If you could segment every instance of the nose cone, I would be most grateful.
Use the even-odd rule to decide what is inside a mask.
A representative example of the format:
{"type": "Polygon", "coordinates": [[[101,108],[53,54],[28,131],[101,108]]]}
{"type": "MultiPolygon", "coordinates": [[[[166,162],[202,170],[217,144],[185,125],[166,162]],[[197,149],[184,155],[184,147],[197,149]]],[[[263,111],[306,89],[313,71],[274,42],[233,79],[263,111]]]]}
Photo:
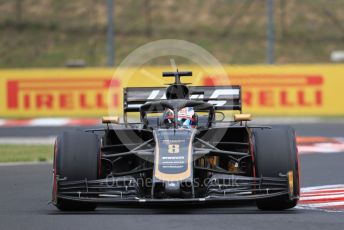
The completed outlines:
{"type": "Polygon", "coordinates": [[[181,191],[180,182],[166,182],[165,185],[165,192],[168,196],[173,197],[178,197],[181,193],[181,191]]]}

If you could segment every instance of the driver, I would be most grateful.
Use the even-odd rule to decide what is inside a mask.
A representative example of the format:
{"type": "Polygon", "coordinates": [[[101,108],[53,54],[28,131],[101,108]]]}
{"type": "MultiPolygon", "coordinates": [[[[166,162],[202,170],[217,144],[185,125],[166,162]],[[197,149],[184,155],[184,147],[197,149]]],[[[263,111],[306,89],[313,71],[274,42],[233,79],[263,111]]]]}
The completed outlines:
{"type": "MultiPolygon", "coordinates": [[[[197,125],[197,115],[192,107],[186,107],[179,110],[177,118],[177,124],[180,126],[188,126],[188,127],[197,125]]],[[[170,109],[166,109],[163,116],[164,123],[168,125],[173,125],[174,123],[174,112],[170,109]]]]}

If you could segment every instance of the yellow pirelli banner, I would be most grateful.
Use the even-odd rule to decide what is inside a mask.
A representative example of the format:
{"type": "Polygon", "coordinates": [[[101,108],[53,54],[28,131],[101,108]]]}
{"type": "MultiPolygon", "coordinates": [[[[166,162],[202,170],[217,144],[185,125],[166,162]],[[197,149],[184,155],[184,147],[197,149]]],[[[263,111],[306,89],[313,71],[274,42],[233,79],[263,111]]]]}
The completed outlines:
{"type": "MultiPolygon", "coordinates": [[[[171,71],[171,66],[165,67],[145,67],[134,69],[125,69],[121,70],[96,68],[74,69],[6,69],[0,70],[0,117],[7,118],[54,117],[95,117],[109,114],[109,105],[112,112],[118,115],[122,115],[123,103],[123,88],[130,86],[142,87],[161,86],[172,82],[174,80],[161,77],[161,71],[171,71]]],[[[344,65],[287,65],[285,66],[224,66],[224,72],[214,71],[210,68],[206,71],[202,68],[195,66],[180,66],[179,70],[192,70],[195,78],[186,78],[182,81],[200,85],[242,85],[242,93],[243,111],[259,116],[309,116],[344,116],[344,65]]]]}

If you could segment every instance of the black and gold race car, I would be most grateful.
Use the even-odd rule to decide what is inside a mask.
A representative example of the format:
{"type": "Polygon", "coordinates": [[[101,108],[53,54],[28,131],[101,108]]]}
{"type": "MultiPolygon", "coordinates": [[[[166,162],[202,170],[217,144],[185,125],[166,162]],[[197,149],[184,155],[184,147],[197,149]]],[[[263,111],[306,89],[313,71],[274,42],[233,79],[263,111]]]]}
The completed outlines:
{"type": "Polygon", "coordinates": [[[180,205],[184,204],[207,205],[229,205],[239,202],[253,202],[261,210],[279,210],[292,208],[297,204],[300,193],[298,156],[294,130],[288,126],[266,126],[250,125],[251,115],[242,113],[241,90],[240,86],[191,86],[181,83],[180,76],[192,76],[191,72],[163,72],[164,77],[175,77],[175,82],[166,88],[158,87],[137,87],[124,89],[124,122],[120,123],[117,117],[103,117],[103,126],[98,129],[63,133],[56,138],[53,169],[53,187],[52,200],[59,210],[93,210],[100,205],[180,205]],[[128,113],[139,113],[140,123],[128,122],[128,113]],[[228,110],[233,111],[233,119],[224,118],[228,110]]]}

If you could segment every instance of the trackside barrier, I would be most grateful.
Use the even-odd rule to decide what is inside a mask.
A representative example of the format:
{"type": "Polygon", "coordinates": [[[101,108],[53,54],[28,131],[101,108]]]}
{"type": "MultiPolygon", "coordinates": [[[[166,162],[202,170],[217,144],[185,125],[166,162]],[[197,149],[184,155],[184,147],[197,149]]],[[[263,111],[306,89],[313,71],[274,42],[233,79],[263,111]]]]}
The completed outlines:
{"type": "MultiPolygon", "coordinates": [[[[161,78],[161,72],[172,69],[169,65],[165,67],[145,67],[144,72],[137,69],[130,71],[131,76],[125,75],[126,71],[118,71],[116,76],[114,69],[93,68],[77,69],[6,69],[0,70],[0,117],[7,118],[53,117],[97,117],[109,114],[108,105],[112,106],[110,112],[121,116],[123,107],[123,87],[130,86],[160,86],[172,82],[172,79],[161,78]]],[[[344,116],[344,65],[308,65],[262,66],[223,66],[227,74],[209,74],[204,72],[202,68],[194,66],[179,66],[179,70],[192,70],[196,78],[185,78],[183,81],[192,83],[196,85],[224,85],[228,84],[241,85],[242,89],[243,111],[259,116],[344,116]]]]}

